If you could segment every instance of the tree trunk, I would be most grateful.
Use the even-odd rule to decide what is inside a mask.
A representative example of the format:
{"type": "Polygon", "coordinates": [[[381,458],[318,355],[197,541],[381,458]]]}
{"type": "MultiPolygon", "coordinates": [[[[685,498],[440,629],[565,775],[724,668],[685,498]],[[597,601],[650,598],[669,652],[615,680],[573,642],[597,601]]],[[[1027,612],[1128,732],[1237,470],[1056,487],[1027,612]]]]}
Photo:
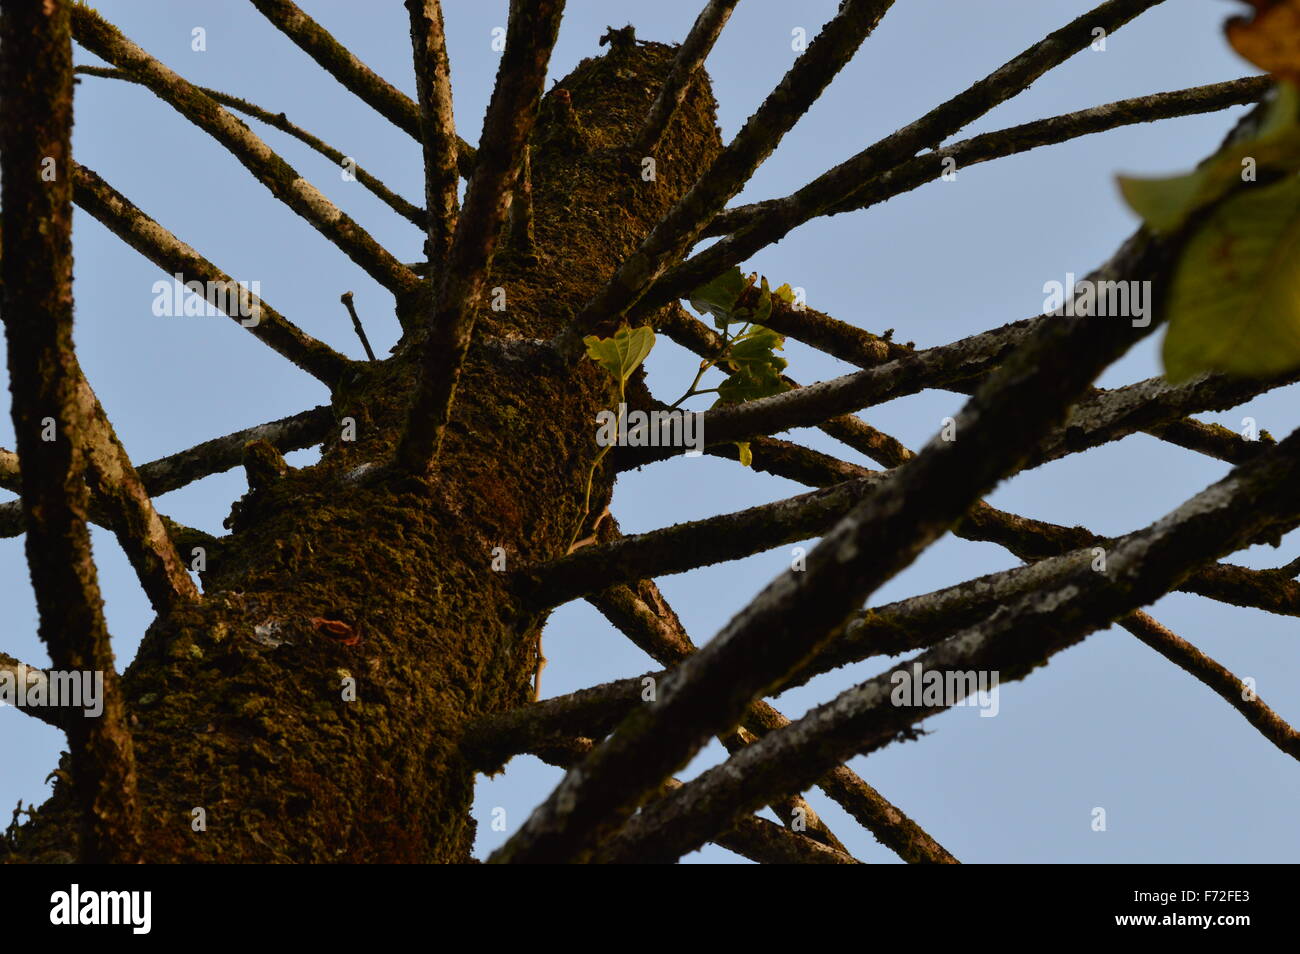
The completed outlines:
{"type": "MultiPolygon", "coordinates": [[[[531,144],[536,257],[509,241],[498,255],[489,285],[505,294],[481,303],[475,344],[467,361],[437,472],[427,481],[405,476],[390,465],[417,374],[418,342],[405,339],[387,361],[367,365],[333,397],[338,425],[318,464],[281,475],[250,460],[250,491],[232,510],[228,535],[207,556],[203,604],[155,620],[124,680],[137,761],[147,861],[469,861],[474,838],[473,772],[458,751],[467,721],[531,701],[540,629],[546,619],[507,588],[499,556],[509,568],[562,555],[580,525],[586,476],[596,456],[595,413],[615,400],[611,378],[586,361],[575,372],[553,362],[535,340],[550,338],[582,306],[719,152],[713,99],[702,73],[660,146],[652,180],[628,149],[673,59],[672,47],[645,43],[585,61],[559,85],[571,95],[547,95],[531,144]]],[[[49,802],[18,833],[17,851],[32,861],[76,856],[76,815],[68,786],[60,779],[49,802]]],[[[611,478],[598,472],[590,511],[599,515],[610,493],[611,478]]]]}

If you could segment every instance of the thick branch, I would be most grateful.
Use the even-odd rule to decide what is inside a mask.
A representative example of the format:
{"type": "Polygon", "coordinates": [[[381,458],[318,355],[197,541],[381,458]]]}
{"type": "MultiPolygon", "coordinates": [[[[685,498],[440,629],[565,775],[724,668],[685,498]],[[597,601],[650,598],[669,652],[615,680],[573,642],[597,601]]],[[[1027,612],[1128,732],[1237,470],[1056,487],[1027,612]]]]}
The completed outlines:
{"type": "Polygon", "coordinates": [[[417,290],[420,279],[396,259],[352,219],[348,217],[240,121],[188,81],[145,52],[88,6],[77,5],[72,12],[76,39],[90,51],[123,70],[139,77],[141,82],[172,107],[227,148],[271,193],[312,225],[374,279],[399,297],[417,290]]]}
{"type": "MultiPolygon", "coordinates": [[[[757,816],[746,815],[737,819],[732,827],[716,835],[711,841],[758,864],[855,864],[860,863],[845,851],[822,843],[805,834],[799,834],[757,816]]],[[[549,764],[568,769],[591,751],[593,743],[585,737],[572,737],[558,742],[533,754],[549,764]]],[[[664,792],[674,791],[683,785],[678,779],[669,779],[662,788],[664,792]]]]}
{"type": "MultiPolygon", "coordinates": [[[[967,540],[996,543],[1024,561],[1038,561],[1077,550],[1109,547],[1112,541],[1081,527],[1067,527],[1012,514],[979,502],[953,529],[954,535],[967,540]]],[[[1284,615],[1300,615],[1300,584],[1293,579],[1294,574],[1276,570],[1257,570],[1221,563],[1201,568],[1183,581],[1177,589],[1238,606],[1250,607],[1284,615]]],[[[760,437],[751,442],[754,469],[815,487],[828,487],[844,481],[873,477],[872,471],[793,443],[760,437]]],[[[883,433],[870,455],[886,467],[897,467],[915,457],[912,451],[883,433]]],[[[894,632],[897,648],[885,648],[882,652],[899,652],[932,644],[923,630],[916,641],[905,640],[905,633],[894,632]]],[[[710,448],[705,453],[735,460],[738,455],[733,445],[710,448]]],[[[834,656],[840,643],[836,642],[823,656],[834,656]]]]}
{"type": "Polygon", "coordinates": [[[426,474],[435,463],[450,415],[457,383],[469,345],[481,294],[507,214],[529,134],[533,128],[551,51],[557,37],[565,0],[540,0],[534,3],[513,0],[506,44],[484,124],[482,145],[437,294],[425,344],[421,376],[398,451],[400,464],[417,474],[426,474]]]}
{"type": "Polygon", "coordinates": [[[631,820],[618,840],[623,850],[644,861],[670,860],[698,845],[708,832],[725,826],[731,816],[763,801],[765,793],[810,781],[831,765],[884,745],[899,733],[946,706],[896,703],[897,674],[934,673],[946,680],[976,673],[998,673],[999,683],[1021,678],[1096,629],[1160,597],[1198,565],[1245,546],[1256,533],[1271,523],[1300,521],[1300,499],[1292,490],[1300,474],[1300,436],[1299,432],[1255,460],[1249,461],[1151,526],[1120,539],[1102,573],[1085,564],[1051,587],[1029,594],[904,665],[854,687],[782,731],[772,733],[631,820]]]}
{"type": "MultiPolygon", "coordinates": [[[[653,709],[638,710],[573,773],[494,857],[498,861],[572,860],[587,857],[606,832],[633,812],[647,791],[693,755],[707,735],[733,723],[753,701],[823,647],[866,595],[907,565],[1026,456],[1100,370],[1148,331],[1123,321],[1052,323],[992,375],[956,419],[960,441],[935,441],[835,526],[808,556],[806,570],[779,576],[705,648],[678,667],[653,709]]],[[[1165,248],[1139,235],[1118,254],[1111,268],[1114,279],[1163,273],[1165,248]]]]}
{"type": "MultiPolygon", "coordinates": [[[[817,346],[841,358],[865,366],[862,371],[737,406],[703,412],[698,427],[709,444],[729,442],[800,426],[822,425],[850,412],[934,387],[944,387],[971,394],[1005,355],[1033,334],[1042,322],[1068,320],[1046,315],[1028,319],[922,351],[903,350],[902,356],[882,364],[881,360],[901,347],[819,313],[805,326],[804,314],[781,304],[773,310],[769,326],[817,346]]],[[[1157,378],[1112,391],[1089,388],[1088,397],[1027,464],[1026,468],[1143,430],[1171,442],[1236,464],[1251,457],[1260,446],[1223,428],[1182,417],[1188,413],[1229,408],[1296,379],[1294,374],[1265,379],[1246,379],[1214,374],[1174,387],[1157,378]]],[[[707,357],[715,353],[720,343],[705,326],[678,306],[660,323],[674,340],[707,357]]],[[[614,459],[620,471],[677,453],[672,447],[618,449],[614,459]]],[[[835,436],[845,439],[847,421],[840,419],[835,436]]]]}
{"type": "Polygon", "coordinates": [[[139,825],[134,758],[122,697],[119,692],[86,521],[89,492],[84,482],[86,422],[79,410],[77,390],[81,380],[73,349],[71,128],[72,122],[72,56],[68,3],[8,2],[0,21],[0,194],[0,245],[6,253],[0,258],[0,312],[6,328],[13,420],[21,466],[23,502],[28,530],[26,549],[39,617],[39,632],[56,670],[103,676],[104,706],[99,718],[69,719],[67,730],[73,782],[81,819],[80,855],[87,862],[135,862],[139,853],[139,825]],[[42,175],[53,163],[54,178],[42,175]]]}
{"type": "Polygon", "coordinates": [[[513,582],[520,592],[540,605],[552,607],[612,585],[660,575],[684,572],[726,560],[732,560],[818,535],[868,497],[879,485],[884,475],[873,475],[783,500],[638,535],[623,537],[610,543],[585,547],[554,561],[517,571],[513,582]]]}
{"type": "Polygon", "coordinates": [[[1300,380],[1300,371],[1265,379],[1233,377],[1224,375],[1203,375],[1179,385],[1172,385],[1163,377],[1155,377],[1113,390],[1100,392],[1072,408],[1067,420],[1057,432],[1047,438],[1025,464],[1026,470],[1086,448],[1122,438],[1139,430],[1163,430],[1173,440],[1194,442],[1214,456],[1236,463],[1244,462],[1270,445],[1272,439],[1252,441],[1225,429],[1182,418],[1186,414],[1235,407],[1265,392],[1300,380]]]}
{"type": "Polygon", "coordinates": [[[176,551],[175,546],[97,397],[77,367],[79,377],[75,394],[85,456],[86,478],[94,503],[107,514],[108,522],[156,612],[165,613],[184,603],[197,602],[200,598],[198,591],[176,551]]]}
{"type": "Polygon", "coordinates": [[[712,49],[739,0],[710,0],[697,18],[679,50],[673,66],[647,116],[644,124],[632,146],[633,155],[640,157],[653,155],[671,119],[684,100],[694,78],[712,49]]]}
{"type": "MultiPolygon", "coordinates": [[[[882,843],[911,863],[955,863],[956,859],[913,821],[871,786],[845,766],[837,766],[816,782],[823,792],[847,811],[882,843]]],[[[591,597],[589,601],[636,645],[657,661],[666,666],[676,665],[697,650],[677,618],[652,581],[639,581],[635,587],[617,586],[591,597]]],[[[758,701],[746,713],[742,723],[756,737],[788,723],[785,717],[767,703],[758,701]]],[[[810,833],[819,827],[810,807],[804,803],[810,833]]],[[[788,824],[791,815],[779,811],[779,817],[788,824]]],[[[630,701],[625,712],[638,703],[635,699],[630,701]]],[[[826,829],[823,836],[835,837],[826,829]]],[[[736,748],[728,743],[729,752],[736,748]]]]}
{"type": "MultiPolygon", "coordinates": [[[[286,418],[252,427],[204,442],[194,447],[143,465],[137,471],[145,492],[151,497],[156,497],[208,476],[230,470],[242,464],[244,444],[256,440],[266,441],[283,453],[312,446],[323,439],[334,422],[332,410],[327,406],[321,406],[286,418]]],[[[25,530],[21,500],[0,504],[0,538],[18,536],[25,530]]],[[[17,493],[22,493],[16,454],[0,448],[0,486],[17,493]]],[[[163,515],[162,519],[177,546],[184,550],[186,541],[196,541],[202,546],[207,534],[176,524],[163,515]]],[[[91,520],[109,524],[107,514],[97,513],[92,506],[91,520]]]]}
{"type": "Polygon", "coordinates": [[[305,371],[332,388],[339,384],[352,364],[350,360],[303,331],[143,212],[85,165],[75,167],[75,197],[78,204],[129,245],[171,276],[180,275],[182,282],[198,281],[204,287],[203,299],[210,305],[223,311],[261,341],[305,371]]]}

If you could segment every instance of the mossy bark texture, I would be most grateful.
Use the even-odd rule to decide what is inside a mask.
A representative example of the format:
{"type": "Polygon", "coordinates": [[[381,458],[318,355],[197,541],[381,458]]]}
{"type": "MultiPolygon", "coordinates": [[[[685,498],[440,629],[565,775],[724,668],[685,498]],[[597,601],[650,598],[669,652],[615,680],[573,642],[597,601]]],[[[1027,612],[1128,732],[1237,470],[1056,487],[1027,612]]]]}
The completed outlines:
{"type": "MultiPolygon", "coordinates": [[[[543,100],[531,153],[535,256],[502,247],[484,298],[437,469],[425,480],[391,466],[415,380],[420,336],[411,333],[386,361],[359,365],[334,392],[334,427],[318,464],[301,469],[257,468],[255,485],[236,505],[203,577],[204,601],[157,617],[123,680],[138,769],[144,857],[148,861],[459,862],[471,861],[473,771],[462,752],[462,733],[471,719],[530,702],[542,616],[507,587],[500,556],[508,569],[561,556],[582,517],[584,482],[596,454],[594,414],[614,400],[613,382],[588,361],[568,368],[539,345],[570,321],[721,149],[707,79],[701,72],[658,149],[653,180],[628,149],[673,62],[674,49],[652,42],[584,61],[543,100]]],[[[16,835],[17,859],[37,861],[78,856],[71,794],[60,780],[52,797],[16,835]]],[[[593,515],[608,500],[613,473],[598,472],[593,515]]]]}

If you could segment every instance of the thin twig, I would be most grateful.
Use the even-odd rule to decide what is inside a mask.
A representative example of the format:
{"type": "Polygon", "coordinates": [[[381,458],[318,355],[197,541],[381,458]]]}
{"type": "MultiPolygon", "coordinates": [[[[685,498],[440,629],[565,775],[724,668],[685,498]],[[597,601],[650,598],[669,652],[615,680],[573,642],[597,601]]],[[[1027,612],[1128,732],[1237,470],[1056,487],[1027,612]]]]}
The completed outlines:
{"type": "Polygon", "coordinates": [[[349,312],[355,330],[370,361],[375,362],[376,358],[354,306],[353,292],[349,291],[343,294],[340,299],[349,312]]]}
{"type": "MultiPolygon", "coordinates": [[[[297,139],[327,158],[338,167],[345,167],[351,158],[288,120],[284,113],[273,113],[243,99],[206,87],[197,87],[200,91],[222,105],[255,118],[297,139]]],[[[354,163],[350,168],[356,180],[397,213],[423,229],[426,219],[425,212],[388,188],[383,182],[354,163]]],[[[145,85],[140,78],[119,69],[88,66],[80,66],[75,69],[75,73],[105,78],[121,80],[139,85],[145,85]]]]}

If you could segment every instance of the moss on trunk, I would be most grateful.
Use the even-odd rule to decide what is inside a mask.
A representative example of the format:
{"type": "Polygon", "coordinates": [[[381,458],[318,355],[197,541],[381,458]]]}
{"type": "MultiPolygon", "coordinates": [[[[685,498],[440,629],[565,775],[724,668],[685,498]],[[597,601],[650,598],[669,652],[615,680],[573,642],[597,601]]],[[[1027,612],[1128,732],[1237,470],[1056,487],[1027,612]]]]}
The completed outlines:
{"type": "MultiPolygon", "coordinates": [[[[707,81],[702,74],[660,147],[654,181],[642,179],[641,159],[626,152],[672,61],[673,48],[647,43],[585,61],[544,99],[532,155],[537,259],[502,248],[490,284],[505,289],[505,311],[485,300],[437,471],[427,482],[402,475],[389,466],[415,379],[416,341],[404,341],[387,361],[363,367],[333,398],[338,427],[318,464],[276,477],[272,467],[234,508],[219,549],[209,555],[204,604],[155,620],[124,680],[137,758],[148,861],[468,861],[474,837],[472,772],[458,752],[466,720],[528,702],[541,619],[517,601],[493,566],[495,547],[503,548],[508,567],[561,555],[580,520],[585,476],[596,454],[594,414],[613,400],[611,382],[588,363],[566,370],[532,342],[556,333],[717,155],[720,145],[707,81]],[[207,831],[194,831],[195,808],[204,810],[207,831]]],[[[17,835],[17,857],[38,860],[76,854],[69,793],[60,781],[51,799],[17,835]]],[[[594,514],[612,489],[609,475],[598,475],[594,514]]]]}

